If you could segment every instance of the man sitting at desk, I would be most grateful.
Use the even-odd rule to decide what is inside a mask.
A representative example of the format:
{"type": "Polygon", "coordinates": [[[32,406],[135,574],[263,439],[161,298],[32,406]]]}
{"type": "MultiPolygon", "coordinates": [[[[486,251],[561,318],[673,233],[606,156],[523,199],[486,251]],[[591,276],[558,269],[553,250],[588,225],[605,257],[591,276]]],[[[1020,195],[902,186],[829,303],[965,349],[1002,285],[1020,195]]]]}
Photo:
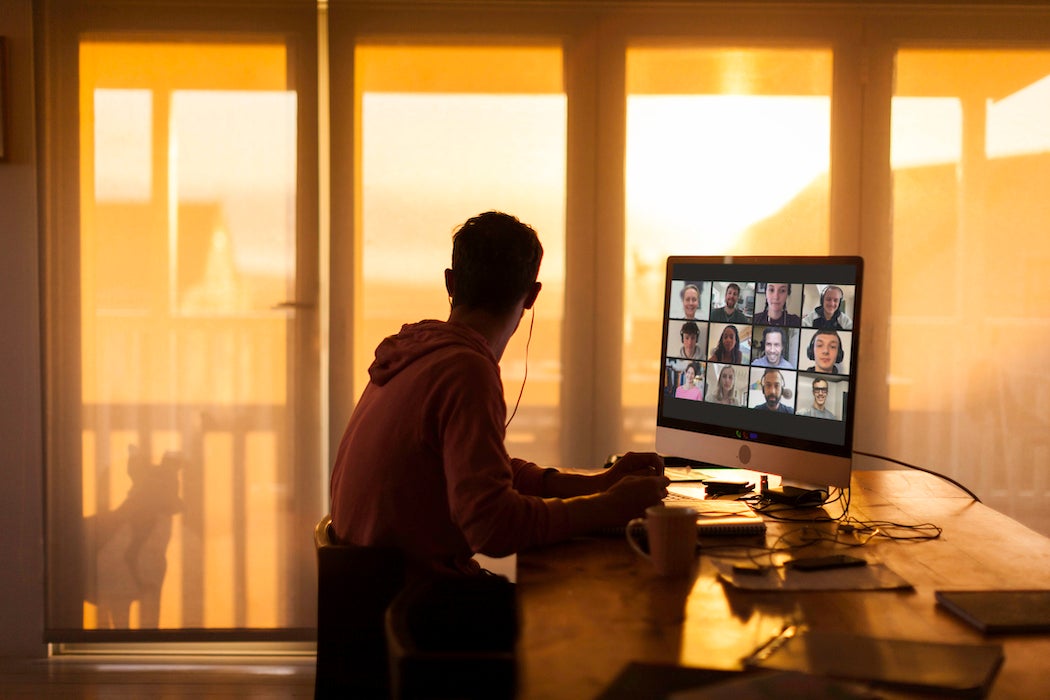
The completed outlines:
{"type": "Polygon", "coordinates": [[[656,454],[627,454],[609,469],[595,475],[568,474],[509,457],[504,446],[506,410],[498,362],[526,309],[531,309],[542,286],[536,281],[543,249],[534,230],[508,214],[488,212],[466,221],[453,236],[452,268],[444,272],[452,309],[447,322],[429,320],[407,325],[379,345],[367,385],[351,417],[339,448],[331,479],[331,517],[337,539],[357,545],[390,545],[403,549],[414,571],[475,574],[481,568],[473,558],[475,552],[497,557],[603,528],[621,526],[666,495],[667,478],[662,475],[662,460],[656,454]]]}

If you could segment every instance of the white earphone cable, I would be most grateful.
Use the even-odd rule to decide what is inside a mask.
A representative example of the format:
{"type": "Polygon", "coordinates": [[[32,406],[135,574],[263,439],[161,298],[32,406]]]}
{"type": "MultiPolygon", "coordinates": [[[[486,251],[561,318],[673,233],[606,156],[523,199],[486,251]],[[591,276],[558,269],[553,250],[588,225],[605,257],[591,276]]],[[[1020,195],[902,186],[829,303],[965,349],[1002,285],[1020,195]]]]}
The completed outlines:
{"type": "Polygon", "coordinates": [[[535,308],[530,308],[530,318],[529,331],[526,343],[525,352],[525,367],[524,374],[520,390],[512,412],[505,425],[505,429],[509,426],[516,414],[522,398],[528,374],[528,365],[529,351],[535,318],[535,308]]]}

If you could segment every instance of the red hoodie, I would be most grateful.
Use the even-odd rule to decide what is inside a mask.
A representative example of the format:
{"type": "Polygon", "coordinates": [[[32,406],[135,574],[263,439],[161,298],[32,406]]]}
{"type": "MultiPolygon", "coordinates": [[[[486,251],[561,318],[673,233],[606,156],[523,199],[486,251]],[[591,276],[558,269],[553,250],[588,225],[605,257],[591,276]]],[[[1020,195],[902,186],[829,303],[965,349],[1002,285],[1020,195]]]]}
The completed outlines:
{"type": "Polygon", "coordinates": [[[504,446],[506,408],[498,364],[483,336],[466,326],[436,320],[407,325],[380,344],[369,372],[371,379],[355,409],[340,444],[331,479],[331,513],[336,536],[345,543],[364,545],[392,545],[402,548],[414,564],[425,569],[471,573],[479,570],[472,553],[500,556],[566,538],[570,530],[565,502],[541,497],[545,470],[530,462],[509,458],[504,446]]]}

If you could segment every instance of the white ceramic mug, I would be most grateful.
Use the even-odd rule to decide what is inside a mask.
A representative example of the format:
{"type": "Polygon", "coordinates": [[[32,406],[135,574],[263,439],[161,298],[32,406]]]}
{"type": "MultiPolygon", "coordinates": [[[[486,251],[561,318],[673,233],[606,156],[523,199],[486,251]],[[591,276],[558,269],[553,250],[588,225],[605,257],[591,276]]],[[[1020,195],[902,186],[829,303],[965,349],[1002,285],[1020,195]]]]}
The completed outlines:
{"type": "Polygon", "coordinates": [[[665,576],[683,576],[691,571],[696,555],[697,531],[696,527],[697,513],[693,508],[686,507],[657,505],[646,508],[646,517],[631,520],[626,529],[627,539],[632,548],[652,563],[658,574],[665,576]],[[641,524],[646,528],[649,553],[642,550],[633,533],[641,524]]]}

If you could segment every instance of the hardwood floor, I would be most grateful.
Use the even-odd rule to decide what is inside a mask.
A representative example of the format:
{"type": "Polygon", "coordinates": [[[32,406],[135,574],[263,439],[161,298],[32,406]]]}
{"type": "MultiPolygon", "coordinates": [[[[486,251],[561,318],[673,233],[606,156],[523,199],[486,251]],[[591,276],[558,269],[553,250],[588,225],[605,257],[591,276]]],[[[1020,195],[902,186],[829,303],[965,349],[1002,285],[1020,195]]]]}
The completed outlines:
{"type": "Polygon", "coordinates": [[[60,657],[36,660],[0,660],[0,696],[6,700],[27,698],[94,699],[138,699],[179,700],[185,698],[219,700],[229,698],[309,698],[313,696],[314,674],[314,656],[303,655],[290,657],[112,657],[60,657]]]}

